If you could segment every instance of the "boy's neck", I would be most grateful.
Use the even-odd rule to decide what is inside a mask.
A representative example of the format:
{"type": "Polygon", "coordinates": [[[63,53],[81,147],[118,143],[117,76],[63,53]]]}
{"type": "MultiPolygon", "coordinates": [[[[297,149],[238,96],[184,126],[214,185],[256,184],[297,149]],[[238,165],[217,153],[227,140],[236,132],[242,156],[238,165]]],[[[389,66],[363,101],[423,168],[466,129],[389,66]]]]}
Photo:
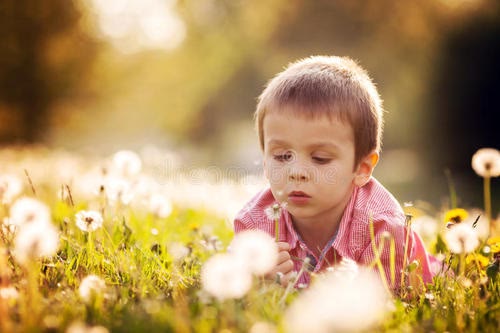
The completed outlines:
{"type": "Polygon", "coordinates": [[[332,216],[326,221],[298,221],[292,217],[293,223],[296,230],[309,249],[314,252],[318,256],[326,245],[336,233],[343,215],[343,211],[337,216],[332,216]]]}

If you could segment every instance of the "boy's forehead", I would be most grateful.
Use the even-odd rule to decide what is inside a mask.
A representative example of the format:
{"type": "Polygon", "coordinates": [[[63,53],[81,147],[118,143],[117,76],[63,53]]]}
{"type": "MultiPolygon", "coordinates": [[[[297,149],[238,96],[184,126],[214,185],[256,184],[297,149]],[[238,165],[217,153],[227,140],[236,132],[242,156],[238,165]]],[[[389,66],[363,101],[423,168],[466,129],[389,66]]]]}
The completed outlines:
{"type": "Polygon", "coordinates": [[[347,122],[343,121],[337,117],[332,117],[325,114],[319,114],[312,117],[302,113],[288,112],[278,112],[274,111],[269,113],[264,117],[262,127],[262,133],[265,146],[272,145],[284,145],[289,138],[295,139],[299,138],[303,145],[320,147],[333,146],[338,145],[338,140],[354,140],[353,130],[351,125],[347,122]]]}

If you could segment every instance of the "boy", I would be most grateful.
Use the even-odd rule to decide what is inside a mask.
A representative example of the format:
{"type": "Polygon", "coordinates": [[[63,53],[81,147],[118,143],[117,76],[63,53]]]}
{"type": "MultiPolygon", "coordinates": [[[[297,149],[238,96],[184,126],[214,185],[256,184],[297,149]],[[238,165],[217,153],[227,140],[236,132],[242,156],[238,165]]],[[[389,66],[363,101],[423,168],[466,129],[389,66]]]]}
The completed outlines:
{"type": "MultiPolygon", "coordinates": [[[[381,141],[383,111],[378,93],[367,73],[349,58],[316,56],[293,63],[271,80],[260,96],[255,115],[257,129],[263,156],[264,173],[270,184],[270,188],[256,195],[238,214],[234,222],[235,233],[248,229],[260,229],[275,236],[275,225],[273,219],[266,213],[266,209],[276,203],[280,203],[282,207],[279,220],[279,261],[272,274],[281,273],[283,285],[288,283],[294,271],[298,273],[306,256],[310,258],[313,272],[319,272],[345,258],[353,260],[362,265],[369,265],[376,259],[370,235],[370,223],[373,223],[376,244],[385,243],[380,256],[386,280],[393,289],[400,287],[406,239],[405,215],[395,198],[371,175],[378,161],[381,141]],[[391,283],[391,253],[389,244],[392,237],[395,242],[395,278],[391,283]]],[[[409,237],[406,263],[419,260],[424,283],[432,280],[429,258],[419,237],[413,233],[409,237]]],[[[310,277],[306,273],[300,277],[298,283],[308,284],[310,277]]]]}

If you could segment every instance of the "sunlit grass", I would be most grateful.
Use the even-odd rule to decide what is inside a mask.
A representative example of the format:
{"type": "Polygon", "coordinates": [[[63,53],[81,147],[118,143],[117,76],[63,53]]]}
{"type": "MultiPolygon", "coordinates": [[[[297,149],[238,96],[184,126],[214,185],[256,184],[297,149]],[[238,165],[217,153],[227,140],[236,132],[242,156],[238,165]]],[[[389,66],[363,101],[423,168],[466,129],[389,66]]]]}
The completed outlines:
{"type": "MultiPolygon", "coordinates": [[[[47,151],[10,151],[8,165],[0,168],[0,332],[211,332],[225,330],[243,332],[273,332],[288,331],[326,332],[339,329],[344,331],[495,332],[500,330],[500,280],[498,276],[500,257],[499,234],[490,233],[490,221],[474,209],[454,210],[445,206],[432,216],[416,205],[407,208],[408,226],[418,230],[430,251],[443,261],[432,285],[419,283],[419,263],[407,263],[404,272],[391,272],[384,287],[378,290],[355,263],[345,261],[323,276],[314,276],[312,285],[305,291],[289,285],[287,289],[253,274],[250,285],[236,297],[229,292],[217,293],[203,285],[202,272],[209,259],[225,252],[234,235],[228,218],[234,207],[241,207],[254,189],[255,184],[243,184],[236,181],[190,183],[188,178],[160,182],[150,174],[148,167],[137,158],[93,160],[47,151]],[[397,294],[384,293],[397,274],[402,274],[403,285],[397,294]],[[53,226],[58,237],[51,241],[48,236],[53,226]],[[34,224],[41,228],[30,234],[34,224]],[[192,191],[191,201],[185,198],[192,191]],[[200,195],[205,190],[210,196],[200,195]],[[69,170],[62,166],[75,166],[69,170]]],[[[499,220],[491,219],[493,232],[499,220]]],[[[374,262],[371,267],[376,270],[380,263],[374,262]]],[[[391,238],[384,245],[391,246],[391,238]]]]}

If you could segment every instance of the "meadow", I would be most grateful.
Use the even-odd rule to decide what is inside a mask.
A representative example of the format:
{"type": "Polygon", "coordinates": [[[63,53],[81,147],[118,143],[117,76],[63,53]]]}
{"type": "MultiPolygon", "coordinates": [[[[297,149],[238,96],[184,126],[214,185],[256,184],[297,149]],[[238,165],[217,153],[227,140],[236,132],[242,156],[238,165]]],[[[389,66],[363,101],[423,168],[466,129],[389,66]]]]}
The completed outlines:
{"type": "MultiPolygon", "coordinates": [[[[238,209],[266,183],[258,177],[225,178],[213,170],[199,169],[179,170],[175,155],[151,149],[140,153],[122,151],[104,158],[40,148],[6,149],[0,150],[0,327],[0,332],[66,332],[70,333],[147,332],[500,332],[500,228],[491,203],[491,179],[500,175],[500,153],[493,149],[479,151],[473,158],[471,172],[476,172],[484,186],[484,207],[456,207],[456,197],[460,195],[450,190],[449,206],[431,208],[427,205],[405,204],[406,227],[415,229],[424,241],[428,250],[443,262],[433,283],[425,285],[418,281],[419,263],[408,262],[402,274],[404,283],[396,293],[387,291],[383,284],[371,274],[377,268],[377,261],[370,267],[358,267],[354,261],[344,260],[327,272],[314,276],[309,287],[291,284],[284,286],[262,276],[273,264],[275,244],[271,237],[255,232],[242,234],[234,239],[229,253],[228,247],[234,236],[231,221],[238,209]]],[[[301,274],[308,274],[305,262],[301,274]]]]}

